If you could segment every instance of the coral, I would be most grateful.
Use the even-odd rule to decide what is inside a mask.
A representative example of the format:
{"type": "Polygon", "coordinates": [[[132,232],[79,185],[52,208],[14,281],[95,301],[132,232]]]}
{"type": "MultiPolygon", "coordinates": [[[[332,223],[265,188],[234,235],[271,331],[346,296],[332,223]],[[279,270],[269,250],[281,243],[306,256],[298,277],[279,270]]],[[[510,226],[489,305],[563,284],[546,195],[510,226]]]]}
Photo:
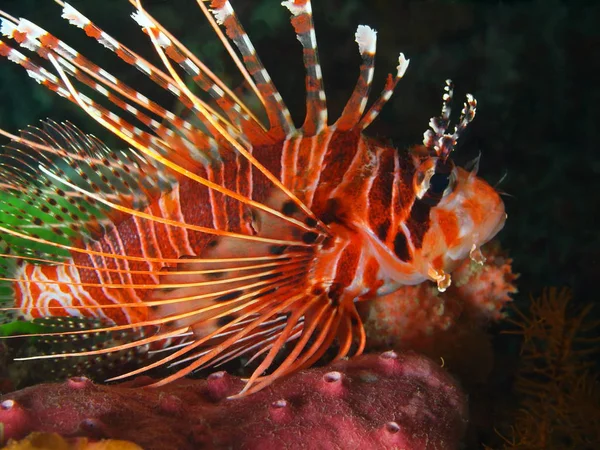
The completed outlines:
{"type": "Polygon", "coordinates": [[[438,364],[420,355],[390,351],[377,355],[373,354],[336,362],[327,367],[305,370],[278,381],[261,391],[248,397],[229,399],[243,387],[243,380],[218,371],[204,380],[182,379],[161,388],[143,388],[150,380],[146,377],[125,384],[109,386],[96,385],[86,378],[73,378],[61,384],[43,384],[3,396],[0,411],[0,420],[4,425],[4,438],[19,438],[33,431],[56,432],[66,437],[80,436],[129,440],[148,450],[180,450],[204,448],[283,449],[317,448],[322,449],[369,449],[390,448],[457,449],[467,423],[466,399],[453,380],[438,364]]]}
{"type": "Polygon", "coordinates": [[[516,309],[516,317],[510,321],[519,328],[511,333],[522,335],[521,364],[517,373],[516,390],[521,399],[514,423],[509,432],[500,431],[505,437],[504,449],[591,449],[600,448],[600,390],[597,371],[597,361],[591,358],[592,354],[600,350],[600,338],[596,336],[600,321],[589,319],[592,303],[581,309],[571,307],[572,294],[569,289],[550,288],[544,291],[538,299],[532,299],[528,315],[516,309]]]}
{"type": "Polygon", "coordinates": [[[24,439],[19,441],[11,440],[2,450],[142,450],[142,448],[135,444],[129,442],[117,440],[103,440],[94,442],[84,438],[65,439],[56,433],[32,433],[24,439]]]}
{"type": "Polygon", "coordinates": [[[484,379],[491,366],[492,354],[484,329],[487,324],[503,317],[502,310],[517,290],[514,283],[518,275],[512,273],[511,267],[512,261],[501,249],[498,243],[493,242],[481,249],[486,261],[481,265],[469,259],[462,261],[452,274],[453,284],[441,294],[435,285],[428,283],[412,286],[404,286],[394,293],[367,303],[360,305],[367,335],[367,345],[372,349],[408,349],[422,352],[433,358],[442,358],[457,375],[466,374],[472,379],[484,379]]]}
{"type": "Polygon", "coordinates": [[[504,315],[501,310],[511,301],[511,295],[517,292],[515,284],[518,274],[512,273],[512,261],[502,249],[496,240],[482,248],[482,253],[485,258],[485,262],[480,264],[469,259],[464,260],[461,264],[453,273],[454,288],[449,290],[449,296],[453,296],[455,301],[464,303],[464,313],[469,319],[485,321],[502,319],[504,315]]]}

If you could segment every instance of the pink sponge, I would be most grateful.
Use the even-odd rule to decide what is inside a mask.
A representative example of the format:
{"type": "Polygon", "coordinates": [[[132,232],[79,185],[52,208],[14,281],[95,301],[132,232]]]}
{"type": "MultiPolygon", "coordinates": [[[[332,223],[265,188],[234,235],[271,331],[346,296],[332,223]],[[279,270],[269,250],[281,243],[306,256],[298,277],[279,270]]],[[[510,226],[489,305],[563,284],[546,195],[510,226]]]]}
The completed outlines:
{"type": "Polygon", "coordinates": [[[150,380],[146,378],[115,386],[96,385],[84,378],[73,378],[61,384],[43,384],[5,395],[0,406],[0,420],[4,425],[4,439],[20,438],[33,431],[57,432],[65,436],[81,436],[130,440],[149,450],[221,449],[372,449],[393,448],[416,449],[453,449],[458,447],[466,426],[467,416],[465,397],[452,378],[433,361],[413,353],[396,353],[391,351],[378,355],[367,355],[321,368],[305,370],[278,381],[258,393],[239,399],[226,399],[242,389],[244,382],[223,372],[214,373],[205,380],[180,380],[161,388],[143,388],[150,380]]]}

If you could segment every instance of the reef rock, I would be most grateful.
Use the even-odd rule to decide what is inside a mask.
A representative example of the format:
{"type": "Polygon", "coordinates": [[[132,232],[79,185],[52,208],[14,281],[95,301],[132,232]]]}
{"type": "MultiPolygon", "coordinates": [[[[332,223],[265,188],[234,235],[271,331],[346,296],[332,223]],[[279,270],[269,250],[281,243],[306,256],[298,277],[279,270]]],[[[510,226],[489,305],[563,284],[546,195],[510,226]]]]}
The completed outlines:
{"type": "Polygon", "coordinates": [[[439,364],[417,354],[389,352],[376,355],[366,355],[350,360],[339,361],[326,367],[304,370],[276,382],[256,394],[240,398],[228,399],[242,389],[245,382],[224,372],[216,372],[204,380],[182,379],[160,388],[143,387],[152,381],[146,377],[119,385],[97,385],[85,378],[73,378],[59,384],[43,384],[2,396],[0,406],[0,421],[3,425],[3,439],[19,439],[33,432],[58,433],[65,437],[81,436],[93,439],[120,439],[134,442],[147,450],[228,449],[380,449],[391,448],[414,449],[457,449],[467,424],[466,398],[454,381],[439,364]]]}
{"type": "Polygon", "coordinates": [[[404,286],[389,295],[358,304],[367,336],[367,350],[372,351],[392,349],[399,351],[413,350],[437,360],[441,360],[451,372],[465,383],[485,381],[493,363],[493,352],[486,330],[490,323],[501,320],[504,316],[503,309],[512,300],[511,296],[517,292],[515,282],[518,277],[512,270],[512,261],[495,241],[481,248],[483,258],[478,263],[468,258],[461,262],[452,274],[452,285],[444,292],[439,292],[434,283],[425,282],[415,286],[404,286]]]}

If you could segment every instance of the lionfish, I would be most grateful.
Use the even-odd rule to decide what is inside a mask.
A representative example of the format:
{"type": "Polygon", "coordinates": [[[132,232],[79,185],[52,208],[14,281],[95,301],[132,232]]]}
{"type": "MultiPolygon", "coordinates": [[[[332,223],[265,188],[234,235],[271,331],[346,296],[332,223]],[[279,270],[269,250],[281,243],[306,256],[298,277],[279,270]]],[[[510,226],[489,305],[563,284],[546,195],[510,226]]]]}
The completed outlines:
{"type": "Polygon", "coordinates": [[[481,263],[479,248],[501,229],[507,216],[497,191],[471,171],[455,166],[450,156],[462,132],[475,116],[476,100],[469,94],[454,129],[449,129],[453,85],[446,81],[441,115],[431,119],[422,144],[404,152],[362,133],[379,114],[410,63],[400,52],[396,75],[389,74],[380,97],[366,110],[374,69],[377,31],[360,24],[355,35],[362,61],[358,81],[337,121],[329,123],[310,0],[283,1],[303,50],[306,92],[306,117],[298,129],[228,0],[197,0],[198,6],[264,109],[262,118],[145,9],[140,0],[130,0],[136,11],[131,15],[149,39],[161,63],[159,68],[107,34],[71,5],[59,1],[64,18],[175,97],[180,114],[166,108],[126,84],[35,23],[3,13],[0,55],[23,67],[35,81],[72,102],[124,142],[125,150],[115,150],[69,123],[44,122],[42,127],[28,127],[17,136],[1,130],[11,141],[2,152],[0,174],[2,215],[0,219],[3,310],[22,320],[53,318],[63,327],[35,335],[56,340],[58,350],[21,359],[87,357],[94,359],[113,352],[143,350],[159,356],[109,380],[119,380],[163,366],[178,368],[152,385],[163,385],[205,367],[214,367],[241,357],[257,363],[240,395],[256,392],[282,376],[315,363],[332,347],[336,360],[364,351],[366,337],[355,303],[392,293],[401,286],[433,280],[441,292],[449,286],[454,265],[468,256],[481,263]],[[91,335],[114,335],[105,345],[86,345],[91,335]],[[60,351],[60,339],[75,342],[73,351],[60,351]],[[21,52],[19,47],[37,54],[36,62],[21,52]],[[206,96],[196,95],[187,82],[193,82],[206,96]],[[98,98],[82,93],[82,86],[98,98]]]}

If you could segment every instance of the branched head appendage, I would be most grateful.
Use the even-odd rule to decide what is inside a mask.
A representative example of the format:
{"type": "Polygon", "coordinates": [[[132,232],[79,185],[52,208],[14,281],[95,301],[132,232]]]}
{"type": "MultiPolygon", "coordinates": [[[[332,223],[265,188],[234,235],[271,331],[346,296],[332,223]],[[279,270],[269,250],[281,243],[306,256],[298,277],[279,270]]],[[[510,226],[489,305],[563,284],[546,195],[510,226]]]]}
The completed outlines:
{"type": "Polygon", "coordinates": [[[467,94],[466,99],[459,121],[452,134],[446,133],[449,125],[454,86],[451,80],[446,80],[446,85],[444,89],[442,108],[440,116],[431,118],[429,124],[430,128],[424,134],[423,144],[428,149],[431,156],[435,156],[446,159],[454,149],[460,135],[470,122],[474,119],[476,112],[477,101],[471,94],[467,94]]]}

